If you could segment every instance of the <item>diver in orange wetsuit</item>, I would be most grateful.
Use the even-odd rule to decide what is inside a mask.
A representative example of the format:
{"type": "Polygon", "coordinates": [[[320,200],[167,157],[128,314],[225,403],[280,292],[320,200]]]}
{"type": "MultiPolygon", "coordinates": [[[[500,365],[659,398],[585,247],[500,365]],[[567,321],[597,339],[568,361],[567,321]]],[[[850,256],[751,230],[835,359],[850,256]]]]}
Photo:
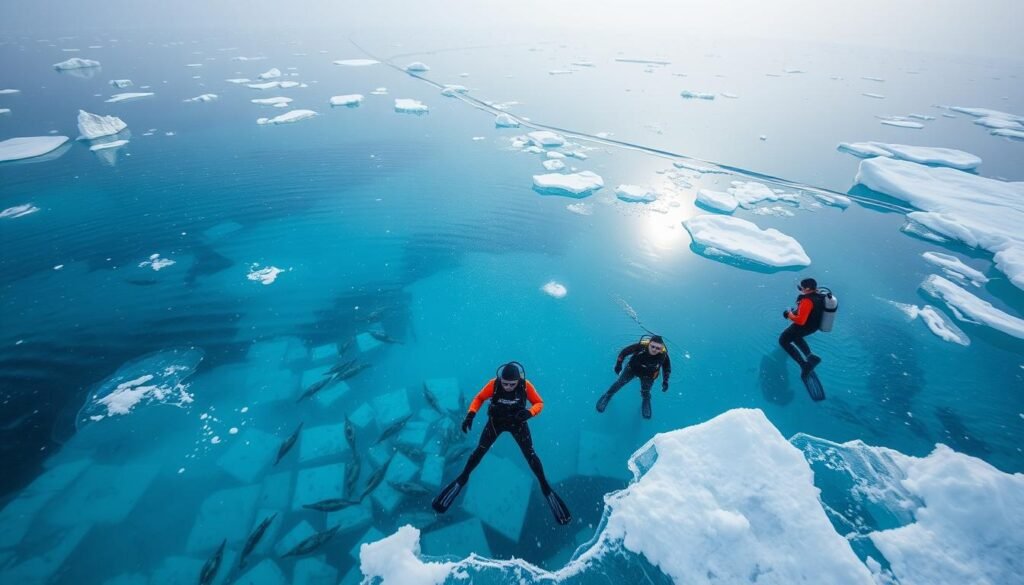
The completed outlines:
{"type": "Polygon", "coordinates": [[[572,518],[566,506],[547,481],[542,464],[535,450],[527,421],[540,413],[543,408],[543,402],[532,383],[526,379],[524,370],[519,362],[511,362],[500,367],[497,376],[486,383],[471,403],[461,428],[467,434],[478,411],[485,401],[489,400],[488,419],[480,438],[477,448],[471,453],[462,473],[435,498],[432,505],[437,512],[445,513],[469,479],[470,475],[499,436],[506,431],[513,436],[532,470],[539,480],[543,495],[548,502],[557,521],[561,524],[567,524],[572,518]]]}
{"type": "Polygon", "coordinates": [[[801,281],[798,287],[801,294],[796,298],[797,306],[795,312],[789,309],[784,310],[783,317],[793,322],[780,336],[779,343],[782,347],[800,366],[803,374],[808,374],[821,362],[821,358],[813,354],[804,337],[814,333],[820,329],[824,310],[824,296],[818,292],[816,279],[808,278],[801,281]]]}

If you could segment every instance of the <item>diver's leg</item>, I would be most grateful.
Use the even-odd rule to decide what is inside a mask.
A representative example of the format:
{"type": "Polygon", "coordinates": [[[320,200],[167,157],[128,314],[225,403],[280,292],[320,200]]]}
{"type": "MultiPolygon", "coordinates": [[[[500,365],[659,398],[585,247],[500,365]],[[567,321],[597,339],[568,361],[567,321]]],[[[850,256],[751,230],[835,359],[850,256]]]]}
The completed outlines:
{"type": "Polygon", "coordinates": [[[493,445],[500,433],[492,420],[488,419],[480,438],[477,448],[471,453],[463,470],[458,479],[460,483],[465,484],[468,480],[469,476],[477,466],[491,446],[493,445]]]}
{"type": "Polygon", "coordinates": [[[524,422],[511,429],[510,432],[515,439],[521,450],[527,462],[539,481],[543,493],[547,495],[551,490],[550,486],[546,478],[541,461],[534,448],[531,434],[528,425],[524,422]]]}
{"type": "Polygon", "coordinates": [[[779,336],[779,344],[793,360],[802,366],[806,362],[794,345],[797,339],[800,339],[799,331],[795,325],[791,325],[779,336]]]}
{"type": "Polygon", "coordinates": [[[652,416],[651,407],[651,391],[654,381],[654,377],[641,377],[641,392],[642,404],[641,409],[643,417],[648,419],[652,416]]]}
{"type": "Polygon", "coordinates": [[[614,394],[619,391],[622,387],[628,383],[636,376],[632,369],[627,366],[622,372],[616,380],[609,388],[599,399],[597,406],[598,412],[603,412],[607,406],[614,394]]]}

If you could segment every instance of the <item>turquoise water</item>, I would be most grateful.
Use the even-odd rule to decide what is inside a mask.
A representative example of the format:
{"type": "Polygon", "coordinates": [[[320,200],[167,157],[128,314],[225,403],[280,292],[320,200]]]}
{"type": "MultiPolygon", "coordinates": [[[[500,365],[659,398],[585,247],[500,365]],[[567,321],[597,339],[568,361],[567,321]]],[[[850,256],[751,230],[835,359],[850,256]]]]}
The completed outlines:
{"type": "MultiPolygon", "coordinates": [[[[0,102],[14,113],[0,120],[0,138],[58,133],[76,137],[76,110],[118,115],[130,125],[131,141],[111,161],[76,143],[54,161],[0,165],[0,209],[31,202],[40,212],[2,222],[0,359],[6,538],[0,545],[0,567],[30,582],[178,582],[191,582],[223,537],[228,540],[226,561],[236,557],[253,525],[276,511],[266,548],[306,521],[313,531],[344,523],[323,561],[347,581],[357,578],[355,547],[410,522],[424,531],[424,554],[512,556],[555,569],[592,536],[602,516],[602,495],[626,484],[628,456],[655,433],[698,423],[734,407],[760,407],[786,437],[800,432],[835,441],[855,439],[923,456],[939,441],[1010,472],[1022,471],[1024,342],[983,327],[961,324],[973,343],[966,348],[943,342],[887,302],[926,303],[917,285],[934,270],[919,254],[942,247],[901,233],[903,214],[870,203],[889,199],[859,188],[850,208],[822,207],[806,194],[792,217],[735,214],[796,237],[813,260],[808,269],[765,271],[696,254],[680,221],[702,212],[692,204],[696,187],[724,188],[741,174],[704,174],[669,198],[679,206],[627,204],[614,199],[615,185],[667,183],[673,159],[583,139],[588,160],[566,162],[604,176],[606,188],[583,200],[589,216],[568,211],[578,200],[535,192],[530,176],[544,172],[540,156],[512,150],[509,139],[529,129],[494,129],[492,115],[389,67],[344,68],[330,61],[365,56],[345,40],[267,42],[250,39],[205,39],[178,44],[127,39],[87,52],[85,39],[65,42],[104,62],[102,71],[88,79],[54,73],[48,66],[71,55],[42,42],[17,40],[0,47],[1,62],[18,64],[2,82],[23,91],[0,102]],[[501,363],[520,360],[546,403],[531,427],[545,470],[576,516],[569,529],[554,525],[521,454],[509,437],[500,438],[451,512],[439,519],[429,510],[430,495],[366,499],[365,512],[340,520],[294,507],[302,490],[326,494],[358,457],[360,487],[389,453],[374,445],[386,419],[401,417],[403,395],[414,423],[437,425],[422,392],[426,380],[448,380],[468,402],[501,363]],[[88,422],[78,412],[102,382],[134,359],[178,348],[202,351],[203,359],[187,382],[193,402],[181,406],[141,405],[129,415],[88,422]],[[829,399],[814,404],[776,342],[796,281],[811,275],[838,293],[842,306],[835,332],[811,337],[829,399]],[[592,406],[612,380],[615,354],[643,333],[626,307],[648,328],[667,336],[674,366],[670,393],[655,392],[653,420],[640,419],[636,384],[623,390],[602,416],[592,406]],[[383,331],[400,342],[344,355],[373,365],[322,400],[294,402],[346,344],[368,331],[383,331]],[[256,118],[285,112],[248,103],[277,94],[322,115],[293,125],[257,126],[256,118]],[[226,77],[250,77],[276,66],[310,87],[264,92],[224,83],[226,77]],[[309,434],[275,467],[267,460],[301,421],[309,434]],[[428,115],[395,114],[394,97],[425,101],[428,115]],[[359,421],[354,450],[336,440],[345,415],[359,421]],[[255,264],[285,270],[268,286],[246,278],[255,264]],[[329,108],[330,95],[366,93],[359,108],[329,108]],[[102,103],[110,93],[156,91],[155,97],[117,104],[102,103]],[[140,264],[155,253],[176,262],[158,272],[140,264]],[[508,510],[488,505],[489,485],[508,495],[508,510]],[[552,279],[569,290],[561,300],[540,291],[552,279]],[[207,91],[220,94],[214,103],[181,103],[207,91]],[[118,91],[106,82],[131,77],[137,87],[118,91]],[[233,55],[266,55],[264,61],[230,62],[233,55]]],[[[858,160],[833,149],[839,141],[874,140],[959,148],[983,157],[982,175],[1022,181],[1021,144],[992,137],[965,117],[943,118],[934,103],[1023,111],[1019,65],[968,62],[921,55],[880,56],[852,48],[675,45],[578,41],[482,47],[427,38],[360,42],[379,57],[428,62],[430,81],[465,84],[478,100],[520,103],[509,110],[539,123],[703,159],[845,193],[851,188],[858,160]],[[874,115],[936,115],[920,132],[881,126],[874,115]],[[681,100],[682,89],[737,93],[739,99],[681,100]],[[565,76],[548,74],[583,58],[597,64],[565,76]],[[616,57],[672,61],[667,67],[615,62],[616,57]]],[[[992,268],[989,254],[951,245],[946,250],[994,279],[977,294],[1013,315],[1024,315],[1024,295],[992,268]]],[[[447,460],[444,483],[459,471],[465,455],[447,460]]],[[[400,476],[420,465],[391,461],[400,476]]],[[[238,576],[232,560],[217,582],[238,576]]],[[[258,547],[251,566],[271,552],[258,547]]]]}

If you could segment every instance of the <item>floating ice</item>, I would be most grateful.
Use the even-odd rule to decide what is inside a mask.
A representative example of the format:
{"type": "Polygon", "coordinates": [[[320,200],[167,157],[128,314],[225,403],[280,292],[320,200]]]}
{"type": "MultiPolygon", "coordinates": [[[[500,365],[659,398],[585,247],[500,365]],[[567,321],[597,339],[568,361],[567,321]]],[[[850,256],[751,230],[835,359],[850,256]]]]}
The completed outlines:
{"type": "Polygon", "coordinates": [[[264,285],[269,285],[274,282],[279,274],[283,272],[282,269],[272,266],[260,269],[258,268],[259,264],[253,264],[250,268],[247,278],[252,281],[257,281],[264,285]]]}
{"type": "Polygon", "coordinates": [[[636,185],[624,184],[616,187],[615,192],[617,198],[623,201],[628,202],[650,203],[656,200],[657,196],[653,190],[647,187],[636,185]]]}
{"type": "Polygon", "coordinates": [[[268,80],[280,78],[282,74],[280,70],[276,68],[271,69],[258,75],[256,79],[264,80],[268,80]]]}
{"type": "Polygon", "coordinates": [[[317,116],[317,112],[311,110],[301,109],[293,110],[272,118],[259,118],[256,124],[265,125],[274,125],[294,123],[303,120],[317,116]]]}
{"type": "Polygon", "coordinates": [[[716,96],[712,93],[696,92],[688,90],[684,90],[679,94],[684,98],[689,99],[693,99],[714,100],[716,96]]]}
{"type": "Polygon", "coordinates": [[[921,289],[937,299],[946,303],[960,320],[983,324],[1017,338],[1024,339],[1024,319],[1007,314],[950,281],[938,275],[931,275],[921,284],[921,289]]]}
{"type": "Polygon", "coordinates": [[[130,140],[116,140],[108,142],[97,143],[90,146],[90,151],[94,152],[99,151],[118,148],[128,144],[130,140]]]}
{"type": "Polygon", "coordinates": [[[566,209],[571,212],[578,215],[587,216],[592,215],[593,213],[592,207],[586,203],[581,202],[566,205],[566,209]]]}
{"type": "Polygon", "coordinates": [[[719,94],[723,97],[731,99],[738,99],[739,97],[737,94],[728,92],[722,92],[719,94]]]}
{"type": "Polygon", "coordinates": [[[75,57],[53,65],[54,68],[59,71],[99,67],[102,65],[97,61],[75,57]]]}
{"type": "Polygon", "coordinates": [[[250,83],[252,80],[248,78],[231,78],[224,81],[235,84],[243,84],[250,83]]]}
{"type": "Polygon", "coordinates": [[[360,569],[364,575],[380,578],[382,583],[416,585],[441,585],[457,565],[450,562],[424,562],[419,559],[420,549],[420,530],[409,525],[401,526],[393,535],[382,540],[362,544],[359,548],[360,569]]]}
{"type": "Polygon", "coordinates": [[[332,62],[336,65],[354,67],[358,67],[374,65],[379,63],[379,61],[371,59],[350,59],[346,60],[337,60],[332,62]]]}
{"type": "Polygon", "coordinates": [[[1017,287],[1024,289],[1024,231],[1020,228],[1024,223],[1024,182],[1003,182],[947,168],[934,168],[910,162],[878,157],[861,161],[856,181],[874,190],[905,201],[929,213],[907,215],[939,234],[962,241],[969,246],[981,247],[993,253],[996,267],[1007,275],[1017,287]]]}
{"type": "Polygon", "coordinates": [[[162,258],[159,253],[154,253],[145,261],[142,262],[137,266],[142,267],[151,267],[155,272],[175,264],[176,262],[168,258],[162,258]]]}
{"type": "Polygon", "coordinates": [[[867,76],[862,76],[861,79],[878,82],[883,82],[886,80],[884,79],[879,77],[867,76]]]}
{"type": "MultiPolygon", "coordinates": [[[[0,212],[0,218],[19,218],[30,214],[39,211],[39,208],[34,206],[30,203],[28,203],[4,209],[4,210],[0,212]]],[[[2,151],[2,143],[0,143],[0,151],[2,151]]]]}
{"type": "Polygon", "coordinates": [[[11,113],[11,109],[7,108],[0,108],[0,114],[9,114],[11,113]]]}
{"type": "Polygon", "coordinates": [[[982,162],[981,158],[964,151],[950,148],[915,146],[875,142],[862,142],[860,143],[839,143],[838,149],[861,157],[882,156],[900,159],[923,164],[945,166],[962,170],[971,170],[977,168],[982,162]]]}
{"type": "Polygon", "coordinates": [[[527,136],[534,145],[541,147],[556,147],[564,145],[566,141],[564,137],[554,132],[546,131],[535,131],[527,134],[527,136]]]}
{"type": "Polygon", "coordinates": [[[117,79],[113,80],[110,80],[109,83],[112,86],[119,89],[132,86],[133,82],[129,79],[117,79]]]}
{"type": "Polygon", "coordinates": [[[425,64],[419,61],[408,64],[404,69],[409,72],[424,72],[429,71],[430,67],[425,64]]]}
{"type": "Polygon", "coordinates": [[[519,122],[509,115],[510,114],[502,113],[495,116],[495,127],[504,127],[515,128],[520,126],[519,122]]]}
{"type": "Polygon", "coordinates": [[[218,99],[218,94],[207,93],[209,94],[204,94],[191,98],[185,99],[184,102],[209,102],[214,101],[218,99]]]}
{"type": "Polygon", "coordinates": [[[800,200],[799,195],[774,190],[761,183],[755,182],[733,181],[728,191],[736,200],[739,206],[748,209],[753,207],[759,203],[767,201],[781,201],[794,204],[799,204],[800,200]]]}
{"type": "Polygon", "coordinates": [[[793,217],[795,213],[781,206],[768,206],[764,207],[761,207],[751,210],[754,215],[766,216],[770,215],[784,217],[793,217]]]}
{"type": "Polygon", "coordinates": [[[866,97],[877,99],[885,99],[885,96],[881,94],[868,92],[867,92],[860,94],[866,97]]]}
{"type": "Polygon", "coordinates": [[[272,98],[258,98],[250,100],[252,103],[260,105],[269,105],[275,107],[285,107],[293,101],[293,99],[288,97],[274,97],[272,98]]]}
{"type": "Polygon", "coordinates": [[[388,92],[387,88],[383,87],[379,87],[371,91],[371,95],[386,95],[389,93],[388,92]]]}
{"type": "Polygon", "coordinates": [[[934,116],[915,113],[912,113],[907,116],[909,118],[926,121],[936,120],[934,116]]]}
{"type": "Polygon", "coordinates": [[[151,92],[133,92],[131,93],[125,93],[115,94],[105,101],[108,103],[115,103],[139,99],[156,95],[151,92]]]}
{"type": "Polygon", "coordinates": [[[911,129],[921,129],[925,126],[918,122],[911,121],[907,120],[887,118],[880,119],[880,124],[911,129]]]}
{"type": "Polygon", "coordinates": [[[542,161],[542,164],[546,170],[551,171],[559,171],[565,168],[566,165],[560,160],[553,159],[542,161]]]}
{"type": "Polygon", "coordinates": [[[740,258],[773,267],[808,266],[811,262],[800,244],[795,239],[772,228],[762,230],[751,222],[731,216],[713,215],[699,215],[684,221],[683,224],[696,244],[740,258]]]}
{"type": "Polygon", "coordinates": [[[69,138],[65,136],[39,136],[35,137],[18,137],[0,141],[0,162],[28,159],[46,154],[55,150],[67,142],[69,138]]]}
{"type": "Polygon", "coordinates": [[[0,95],[6,95],[20,93],[20,90],[16,89],[0,89],[0,95]]]}
{"type": "Polygon", "coordinates": [[[905,304],[888,301],[898,308],[912,320],[920,317],[931,331],[942,340],[965,346],[970,346],[970,340],[965,333],[943,314],[930,305],[920,307],[910,304],[905,304]]]}
{"type": "Polygon", "coordinates": [[[992,129],[1015,129],[1019,130],[1024,128],[1021,123],[1011,119],[991,116],[979,118],[972,123],[992,129]]]}
{"type": "Polygon", "coordinates": [[[1001,111],[984,108],[953,106],[943,106],[944,108],[978,118],[999,118],[1024,124],[1024,116],[1014,114],[1001,111]]]}
{"type": "Polygon", "coordinates": [[[704,189],[699,189],[696,198],[696,202],[710,209],[727,213],[732,213],[737,208],[739,204],[736,198],[729,193],[704,189]]]}
{"type": "Polygon", "coordinates": [[[419,101],[414,99],[400,98],[394,100],[394,111],[402,113],[411,113],[420,114],[428,112],[429,108],[426,105],[419,101]]]}
{"type": "Polygon", "coordinates": [[[587,197],[594,191],[604,187],[603,179],[598,175],[590,171],[583,171],[578,173],[566,174],[553,173],[533,176],[533,183],[535,188],[543,192],[580,197],[587,197]]]}
{"type": "Polygon", "coordinates": [[[1024,140],[1024,130],[1004,129],[997,129],[991,131],[991,135],[1010,138],[1016,140],[1024,140]]]}
{"type": "Polygon", "coordinates": [[[102,137],[116,134],[124,130],[127,126],[120,118],[113,116],[102,116],[79,110],[77,124],[82,138],[90,140],[102,137]]]}
{"type": "Polygon", "coordinates": [[[365,97],[361,94],[349,94],[345,95],[334,96],[330,98],[329,102],[331,106],[346,106],[351,107],[360,105],[365,97]]]}
{"type": "Polygon", "coordinates": [[[254,89],[262,90],[278,88],[285,89],[300,86],[300,83],[293,81],[269,81],[264,83],[248,84],[247,87],[254,89]]]}
{"type": "Polygon", "coordinates": [[[929,251],[922,254],[923,258],[932,264],[940,268],[948,275],[961,280],[967,280],[976,286],[987,283],[990,280],[979,271],[970,267],[964,263],[957,257],[947,254],[929,251]]]}
{"type": "Polygon", "coordinates": [[[559,299],[564,298],[567,293],[567,288],[563,285],[555,281],[549,281],[541,287],[541,290],[550,296],[559,299]]]}
{"type": "Polygon", "coordinates": [[[466,87],[462,85],[452,84],[446,84],[443,88],[441,92],[442,95],[448,97],[453,97],[457,94],[463,94],[469,91],[466,87]]]}

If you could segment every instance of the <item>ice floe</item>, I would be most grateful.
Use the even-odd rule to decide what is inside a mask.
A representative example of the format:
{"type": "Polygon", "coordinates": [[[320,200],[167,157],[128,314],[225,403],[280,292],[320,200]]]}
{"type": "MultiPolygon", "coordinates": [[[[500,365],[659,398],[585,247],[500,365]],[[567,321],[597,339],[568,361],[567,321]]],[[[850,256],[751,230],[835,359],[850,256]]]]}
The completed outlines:
{"type": "Polygon", "coordinates": [[[698,92],[687,90],[683,90],[680,94],[682,98],[691,99],[714,100],[716,95],[712,93],[702,92],[698,92]]]}
{"type": "Polygon", "coordinates": [[[257,79],[264,80],[278,79],[282,76],[282,72],[278,68],[273,68],[258,75],[257,74],[257,79]]]}
{"type": "Polygon", "coordinates": [[[398,98],[394,100],[394,111],[401,113],[411,113],[418,114],[427,113],[429,110],[428,106],[417,100],[405,98],[398,98]]]}
{"type": "Polygon", "coordinates": [[[544,284],[541,288],[542,291],[550,296],[560,299],[566,296],[567,293],[567,289],[564,285],[552,280],[544,284]]]}
{"type": "Polygon", "coordinates": [[[566,207],[567,210],[575,214],[583,216],[589,216],[593,214],[592,206],[586,203],[582,202],[578,202],[576,203],[568,204],[566,207]]]}
{"type": "Polygon", "coordinates": [[[617,198],[623,201],[628,202],[650,203],[657,199],[657,195],[651,188],[638,185],[624,184],[616,187],[615,192],[617,198]]]}
{"type": "Polygon", "coordinates": [[[886,96],[881,94],[868,92],[867,92],[860,94],[863,96],[876,99],[885,99],[886,96]]]}
{"type": "Polygon", "coordinates": [[[880,124],[911,129],[920,129],[924,128],[924,125],[918,122],[908,120],[892,118],[880,118],[880,124]]]}
{"type": "Polygon", "coordinates": [[[248,78],[229,78],[224,81],[235,84],[246,84],[251,82],[252,80],[248,78]]]}
{"type": "Polygon", "coordinates": [[[0,141],[0,162],[12,161],[32,158],[46,154],[55,150],[65,144],[70,139],[65,136],[37,136],[35,137],[18,137],[0,141]]]}
{"type": "Polygon", "coordinates": [[[386,87],[379,87],[371,91],[371,95],[387,95],[388,91],[386,87]]]}
{"type": "Polygon", "coordinates": [[[333,64],[342,66],[359,67],[374,65],[379,63],[379,61],[371,59],[349,59],[345,60],[337,60],[333,61],[333,64]]]}
{"type": "Polygon", "coordinates": [[[528,139],[535,145],[539,147],[556,147],[564,145],[566,141],[563,136],[554,132],[546,131],[535,131],[527,134],[528,139]]]}
{"type": "Polygon", "coordinates": [[[1004,128],[1002,129],[997,129],[990,132],[991,135],[1010,138],[1014,140],[1024,140],[1024,130],[1017,130],[1004,128]]]}
{"type": "Polygon", "coordinates": [[[996,266],[1019,288],[1024,289],[1024,229],[1024,182],[1003,182],[948,168],[927,166],[907,161],[877,157],[861,161],[855,181],[879,192],[908,202],[925,213],[915,212],[907,216],[943,236],[961,241],[969,246],[983,248],[993,253],[996,266]]]}
{"type": "Polygon", "coordinates": [[[260,264],[251,264],[247,278],[251,281],[259,282],[264,285],[269,285],[275,282],[276,278],[285,270],[272,266],[263,268],[259,268],[260,264]]]}
{"type": "Polygon", "coordinates": [[[906,117],[913,119],[927,121],[931,121],[936,119],[934,116],[915,113],[911,113],[906,117]]]}
{"type": "Polygon", "coordinates": [[[247,84],[247,87],[259,90],[276,89],[274,88],[286,89],[300,86],[300,82],[290,81],[269,81],[264,83],[247,84]]]}
{"type": "Polygon", "coordinates": [[[151,92],[132,92],[130,93],[124,93],[116,94],[104,101],[108,103],[115,103],[139,99],[156,95],[151,92]]]}
{"type": "Polygon", "coordinates": [[[429,71],[430,67],[425,64],[417,61],[418,62],[413,62],[406,65],[405,70],[409,72],[424,72],[429,71]]]}
{"type": "Polygon", "coordinates": [[[89,150],[94,152],[99,151],[111,149],[118,148],[125,145],[129,143],[130,140],[122,139],[107,142],[103,142],[91,145],[89,150]]]}
{"type": "Polygon", "coordinates": [[[878,82],[884,82],[885,80],[886,79],[878,77],[870,76],[862,76],[861,79],[878,82]]]}
{"type": "Polygon", "coordinates": [[[351,107],[360,105],[365,97],[361,94],[349,94],[345,95],[334,96],[329,99],[330,106],[347,106],[351,107]]]}
{"type": "Polygon", "coordinates": [[[101,66],[101,62],[97,61],[75,57],[53,65],[54,69],[61,71],[88,68],[96,68],[101,66]]]}
{"type": "Polygon", "coordinates": [[[128,126],[120,118],[113,116],[105,116],[89,113],[83,110],[79,110],[77,121],[78,128],[82,138],[89,140],[116,134],[124,130],[128,126]]]}
{"type": "Polygon", "coordinates": [[[317,112],[306,109],[296,109],[272,118],[259,118],[256,124],[265,125],[274,125],[294,123],[303,120],[317,116],[317,112]]]}
{"type": "Polygon", "coordinates": [[[905,160],[922,164],[944,166],[962,170],[972,170],[981,165],[982,161],[980,157],[964,151],[950,148],[916,146],[875,142],[861,142],[857,143],[840,143],[837,148],[842,151],[863,157],[881,156],[905,160]]]}
{"type": "Polygon", "coordinates": [[[259,105],[267,105],[275,107],[287,107],[294,99],[287,97],[274,97],[272,98],[261,98],[251,99],[250,102],[259,105]]]}
{"type": "Polygon", "coordinates": [[[713,254],[720,252],[738,258],[773,267],[809,266],[811,261],[797,240],[773,228],[763,230],[751,222],[736,217],[721,215],[700,215],[683,221],[684,226],[690,234],[695,243],[709,250],[713,254]]]}
{"type": "Polygon", "coordinates": [[[970,338],[945,315],[930,305],[918,306],[910,304],[906,304],[889,301],[912,320],[919,318],[924,322],[931,332],[942,340],[964,346],[970,346],[970,338]]]}
{"type": "Polygon", "coordinates": [[[196,349],[173,349],[150,354],[124,364],[115,374],[100,383],[95,390],[90,392],[76,420],[77,427],[109,417],[130,414],[138,405],[156,403],[183,406],[191,403],[193,399],[185,382],[203,358],[203,352],[196,349]]]}
{"type": "MultiPolygon", "coordinates": [[[[29,203],[15,206],[0,211],[0,218],[19,218],[39,211],[39,208],[29,203]]],[[[2,143],[0,143],[0,149],[2,149],[2,143]]]]}
{"type": "Polygon", "coordinates": [[[699,189],[696,198],[696,203],[715,211],[721,211],[725,213],[732,213],[737,208],[739,204],[736,198],[730,193],[705,189],[699,189]]]}
{"type": "Polygon", "coordinates": [[[186,102],[209,102],[217,100],[219,96],[217,94],[207,93],[209,94],[204,94],[183,100],[186,102]]]}
{"type": "Polygon", "coordinates": [[[454,97],[458,94],[468,93],[469,89],[462,85],[452,84],[446,84],[441,91],[441,95],[448,97],[454,97]]]}
{"type": "Polygon", "coordinates": [[[500,113],[495,116],[495,127],[501,127],[516,128],[520,126],[519,122],[510,115],[505,113],[500,113]]]}
{"type": "Polygon", "coordinates": [[[583,171],[578,173],[566,174],[553,173],[533,176],[533,184],[535,188],[545,193],[583,197],[588,196],[594,191],[604,187],[603,179],[598,175],[590,171],[583,171]]]}
{"type": "Polygon", "coordinates": [[[149,267],[155,271],[159,271],[164,268],[174,265],[176,262],[168,258],[161,257],[159,253],[151,254],[148,259],[138,264],[138,267],[142,268],[145,267],[149,267]]]}
{"type": "Polygon", "coordinates": [[[1002,111],[984,108],[953,106],[942,106],[949,110],[961,113],[978,118],[997,118],[1016,122],[1024,124],[1024,116],[1014,114],[1002,111]]]}
{"type": "Polygon", "coordinates": [[[554,172],[555,171],[559,171],[564,169],[566,165],[561,160],[553,159],[542,161],[542,165],[546,170],[554,172]]]}
{"type": "Polygon", "coordinates": [[[120,89],[133,86],[132,80],[128,79],[115,79],[109,81],[109,85],[116,88],[120,89]]]}
{"type": "Polygon", "coordinates": [[[16,89],[0,89],[0,95],[8,95],[13,94],[20,93],[20,90],[16,89]]]}
{"type": "Polygon", "coordinates": [[[11,113],[11,109],[7,108],[0,108],[0,114],[9,114],[11,113]]]}
{"type": "Polygon", "coordinates": [[[927,261],[943,270],[947,275],[961,281],[968,281],[975,286],[979,286],[988,282],[989,280],[983,273],[965,264],[958,257],[943,253],[930,251],[922,253],[922,257],[927,261]]]}
{"type": "Polygon", "coordinates": [[[931,275],[921,284],[921,289],[938,300],[943,301],[960,320],[973,323],[979,323],[1020,339],[1024,339],[1024,319],[1010,315],[996,308],[990,303],[979,298],[946,278],[936,275],[931,275]]]}
{"type": "Polygon", "coordinates": [[[976,119],[973,123],[990,129],[1014,129],[1019,130],[1024,129],[1024,125],[1014,120],[1000,117],[987,116],[976,119]]]}
{"type": "Polygon", "coordinates": [[[723,97],[730,99],[738,99],[739,95],[729,92],[722,92],[719,94],[723,97]]]}
{"type": "Polygon", "coordinates": [[[739,206],[745,208],[749,209],[762,202],[768,202],[781,201],[794,204],[799,204],[800,200],[799,196],[793,193],[789,193],[779,190],[774,190],[763,184],[758,182],[733,181],[730,188],[726,191],[735,198],[739,206]]]}

